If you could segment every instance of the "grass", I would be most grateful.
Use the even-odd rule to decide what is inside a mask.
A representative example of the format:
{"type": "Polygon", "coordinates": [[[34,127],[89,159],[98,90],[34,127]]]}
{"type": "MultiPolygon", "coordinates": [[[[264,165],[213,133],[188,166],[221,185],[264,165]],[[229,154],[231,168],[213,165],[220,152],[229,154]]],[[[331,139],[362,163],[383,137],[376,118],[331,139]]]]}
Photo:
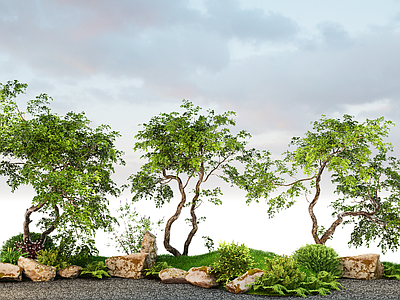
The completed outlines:
{"type": "MultiPolygon", "coordinates": [[[[217,251],[212,251],[212,252],[200,255],[175,257],[173,255],[167,254],[157,255],[157,262],[167,262],[167,264],[176,268],[181,269],[187,271],[193,267],[210,266],[215,261],[217,255],[217,251]]],[[[273,258],[276,254],[269,252],[265,252],[260,250],[250,249],[250,253],[254,260],[255,264],[255,268],[263,269],[264,265],[265,257],[273,258]]]]}

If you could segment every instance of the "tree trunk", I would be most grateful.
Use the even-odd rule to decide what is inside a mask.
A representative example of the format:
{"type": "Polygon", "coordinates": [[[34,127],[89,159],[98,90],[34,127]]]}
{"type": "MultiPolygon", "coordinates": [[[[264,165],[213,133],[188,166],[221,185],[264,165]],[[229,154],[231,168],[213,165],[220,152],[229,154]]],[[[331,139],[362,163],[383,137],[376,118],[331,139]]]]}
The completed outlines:
{"type": "Polygon", "coordinates": [[[309,208],[309,213],[312,220],[313,225],[312,226],[312,235],[316,244],[321,244],[321,242],[317,235],[318,226],[317,219],[313,211],[313,209],[317,202],[319,198],[320,194],[320,185],[319,185],[321,178],[322,173],[327,163],[326,161],[320,168],[317,175],[316,180],[316,192],[313,201],[310,203],[309,208]]]}
{"type": "Polygon", "coordinates": [[[164,240],[164,246],[166,250],[176,257],[179,257],[183,255],[175,248],[170,245],[170,233],[172,224],[177,220],[186,201],[186,196],[182,182],[180,178],[176,176],[173,176],[167,177],[164,170],[164,176],[167,178],[172,178],[177,180],[178,182],[179,188],[182,198],[181,202],[180,202],[174,215],[167,221],[165,229],[164,240]]]}
{"type": "MultiPolygon", "coordinates": [[[[23,224],[23,238],[24,244],[27,244],[32,243],[30,235],[29,225],[32,221],[30,219],[30,215],[34,212],[38,211],[40,209],[44,206],[45,202],[42,203],[36,206],[32,206],[28,209],[26,211],[25,216],[25,220],[23,224]]],[[[56,204],[54,207],[56,214],[55,220],[52,226],[48,229],[42,233],[40,239],[36,243],[43,246],[48,235],[55,230],[56,223],[59,218],[59,210],[56,204]]]]}
{"type": "Polygon", "coordinates": [[[200,195],[200,186],[202,182],[204,175],[204,164],[202,161],[201,165],[199,178],[196,185],[195,191],[195,195],[192,201],[192,203],[190,211],[192,219],[192,229],[189,234],[185,242],[183,255],[188,255],[188,252],[189,246],[194,236],[198,229],[197,222],[197,217],[195,213],[195,212],[197,201],[200,195]]]}

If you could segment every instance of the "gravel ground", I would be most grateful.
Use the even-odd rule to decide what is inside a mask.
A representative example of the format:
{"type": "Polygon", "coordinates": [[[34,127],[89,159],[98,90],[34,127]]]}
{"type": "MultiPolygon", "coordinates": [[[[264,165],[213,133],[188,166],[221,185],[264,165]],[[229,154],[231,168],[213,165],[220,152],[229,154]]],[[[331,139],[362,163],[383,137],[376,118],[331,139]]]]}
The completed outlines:
{"type": "MultiPolygon", "coordinates": [[[[158,299],[173,300],[188,299],[205,300],[212,299],[216,300],[243,299],[262,299],[281,300],[304,299],[301,297],[277,297],[250,295],[236,295],[220,289],[207,289],[194,286],[190,284],[164,284],[158,280],[139,280],[119,278],[112,277],[100,280],[93,278],[78,278],[74,280],[60,279],[49,282],[34,282],[30,281],[20,282],[0,282],[0,300],[19,299],[29,299],[40,300],[44,299],[55,300],[77,300],[100,299],[114,300],[137,299],[158,299]]],[[[326,300],[335,299],[343,300],[352,299],[373,300],[400,299],[400,281],[394,280],[370,280],[370,281],[350,279],[337,279],[346,289],[340,291],[332,290],[332,295],[322,296],[308,296],[307,299],[318,300],[326,300]]]]}

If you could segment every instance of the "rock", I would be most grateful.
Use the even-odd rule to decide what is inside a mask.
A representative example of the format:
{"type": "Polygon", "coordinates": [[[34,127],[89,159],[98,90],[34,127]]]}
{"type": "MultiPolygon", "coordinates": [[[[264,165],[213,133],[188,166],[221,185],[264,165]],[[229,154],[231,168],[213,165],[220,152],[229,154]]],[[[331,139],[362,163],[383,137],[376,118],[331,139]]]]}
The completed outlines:
{"type": "Polygon", "coordinates": [[[258,269],[251,269],[241,276],[228,283],[225,287],[228,291],[236,294],[243,293],[244,293],[251,289],[251,287],[250,283],[254,282],[256,281],[255,276],[261,277],[261,275],[265,273],[262,270],[258,269]]]}
{"type": "Polygon", "coordinates": [[[43,282],[44,281],[53,281],[56,275],[56,268],[54,267],[41,264],[35,260],[26,258],[21,256],[18,260],[18,266],[22,268],[24,271],[25,275],[33,281],[43,282]]]}
{"type": "Polygon", "coordinates": [[[21,281],[22,279],[22,273],[23,269],[21,267],[8,263],[0,263],[0,281],[9,281],[7,280],[21,281]]]}
{"type": "Polygon", "coordinates": [[[364,254],[364,255],[341,257],[339,258],[342,265],[342,277],[349,278],[370,280],[371,279],[380,279],[384,273],[384,267],[379,258],[381,256],[378,254],[364,254]]]}
{"type": "Polygon", "coordinates": [[[80,274],[82,270],[82,267],[80,266],[72,265],[68,267],[61,270],[57,272],[58,275],[65,278],[73,279],[77,278],[80,274]]]}
{"type": "Polygon", "coordinates": [[[194,285],[205,288],[209,288],[216,287],[219,285],[216,281],[216,274],[210,273],[211,269],[213,268],[209,267],[201,266],[203,267],[199,267],[191,268],[185,278],[188,282],[194,285]]]}
{"type": "Polygon", "coordinates": [[[150,263],[148,268],[152,268],[156,262],[157,254],[156,236],[152,234],[148,231],[146,231],[142,242],[140,253],[149,253],[150,259],[150,263]]]}
{"type": "Polygon", "coordinates": [[[144,274],[143,269],[148,269],[150,264],[150,257],[149,253],[135,253],[130,255],[110,257],[110,258],[105,260],[105,264],[108,268],[108,272],[111,276],[127,278],[134,279],[140,279],[145,277],[144,274]]]}
{"type": "Polygon", "coordinates": [[[189,272],[180,269],[174,268],[170,268],[162,270],[159,273],[159,277],[162,281],[164,283],[189,283],[185,278],[188,273],[189,272]]]}

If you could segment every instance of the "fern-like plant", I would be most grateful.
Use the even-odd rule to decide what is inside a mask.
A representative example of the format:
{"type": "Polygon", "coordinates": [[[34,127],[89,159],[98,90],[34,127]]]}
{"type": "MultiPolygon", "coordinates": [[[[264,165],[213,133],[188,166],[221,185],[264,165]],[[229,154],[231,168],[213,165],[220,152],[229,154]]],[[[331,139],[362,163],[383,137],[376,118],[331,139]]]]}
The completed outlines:
{"type": "Polygon", "coordinates": [[[393,263],[383,262],[382,263],[384,266],[384,273],[382,277],[382,278],[391,279],[400,280],[400,265],[394,265],[393,263]]]}
{"type": "Polygon", "coordinates": [[[307,269],[307,273],[300,270],[297,261],[290,256],[283,255],[274,257],[273,259],[265,258],[265,267],[264,274],[260,277],[256,277],[257,281],[252,284],[252,289],[247,293],[251,294],[275,296],[291,296],[289,295],[306,297],[306,295],[315,294],[326,295],[330,288],[338,289],[337,286],[341,284],[334,281],[334,276],[327,272],[320,273],[315,276],[313,272],[307,269]]]}
{"type": "Polygon", "coordinates": [[[107,269],[108,271],[107,266],[105,266],[104,262],[100,261],[93,261],[85,266],[82,270],[80,276],[85,277],[96,277],[100,279],[102,279],[103,276],[110,277],[112,277],[108,274],[107,269]]]}
{"type": "Polygon", "coordinates": [[[165,269],[172,268],[172,266],[169,266],[167,262],[156,262],[153,267],[149,269],[143,269],[145,276],[158,277],[160,271],[165,269]]]}

